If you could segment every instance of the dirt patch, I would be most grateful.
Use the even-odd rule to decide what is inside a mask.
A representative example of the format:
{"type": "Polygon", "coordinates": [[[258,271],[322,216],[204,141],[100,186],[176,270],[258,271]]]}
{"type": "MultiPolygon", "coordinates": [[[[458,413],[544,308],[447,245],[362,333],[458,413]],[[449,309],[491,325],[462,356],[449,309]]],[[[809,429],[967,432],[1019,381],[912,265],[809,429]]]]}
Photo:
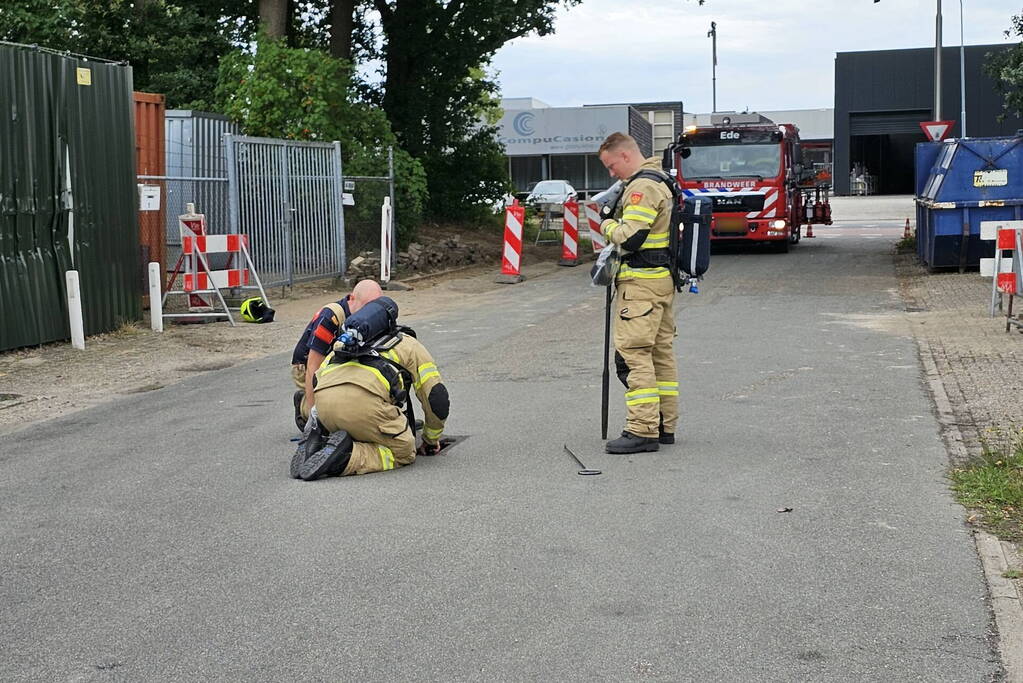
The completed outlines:
{"type": "MultiPolygon", "coordinates": [[[[188,325],[166,324],[164,334],[150,332],[148,321],[124,326],[115,332],[87,337],[85,351],[77,351],[65,342],[0,353],[0,433],[10,433],[38,420],[61,416],[115,399],[161,389],[201,373],[227,368],[245,361],[291,350],[311,317],[326,302],[338,299],[350,290],[345,283],[326,280],[266,291],[276,312],[275,323],[259,325],[240,322],[233,328],[226,322],[188,325]]],[[[502,235],[483,229],[459,231],[461,243],[482,244],[489,254],[487,263],[407,278],[409,291],[387,291],[400,307],[402,320],[411,324],[465,305],[465,297],[505,287],[493,281],[500,268],[499,258],[502,235]]],[[[553,268],[560,255],[560,245],[526,246],[522,260],[527,271],[534,267],[539,274],[553,268]]],[[[420,235],[418,240],[445,239],[453,233],[450,227],[429,226],[420,235]]],[[[287,403],[287,361],[282,361],[282,404],[287,403]]],[[[408,275],[398,270],[396,281],[408,275]]]]}

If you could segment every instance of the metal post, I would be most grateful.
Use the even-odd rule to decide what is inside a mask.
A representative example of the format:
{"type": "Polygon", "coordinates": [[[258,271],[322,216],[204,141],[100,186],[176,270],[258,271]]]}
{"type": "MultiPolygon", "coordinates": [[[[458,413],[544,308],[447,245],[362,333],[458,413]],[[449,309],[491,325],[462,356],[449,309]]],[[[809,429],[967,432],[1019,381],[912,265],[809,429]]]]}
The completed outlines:
{"type": "Polygon", "coordinates": [[[68,270],[65,274],[70,334],[73,348],[80,350],[85,350],[83,314],[78,270],[68,270]]]}
{"type": "Polygon", "coordinates": [[[708,37],[712,37],[712,113],[716,111],[716,68],[717,64],[716,47],[716,22],[712,21],[711,24],[711,29],[708,33],[708,37]]]}
{"type": "Polygon", "coordinates": [[[159,262],[150,262],[148,265],[151,329],[155,332],[164,332],[163,321],[162,296],[162,268],[159,262]]]}
{"type": "Polygon", "coordinates": [[[960,31],[961,35],[960,54],[960,70],[961,92],[961,138],[967,137],[966,126],[966,104],[965,99],[966,95],[965,82],[965,60],[964,37],[964,23],[963,0],[960,0],[960,31]]]}
{"type": "Polygon", "coordinates": [[[388,167],[390,207],[391,264],[390,264],[392,271],[396,266],[397,250],[396,233],[396,217],[395,175],[394,164],[393,147],[388,147],[388,167]]]}
{"type": "Polygon", "coordinates": [[[343,276],[347,271],[346,244],[343,199],[342,194],[344,190],[341,146],[339,141],[333,141],[334,152],[333,159],[335,191],[332,193],[335,205],[336,223],[335,221],[336,237],[335,241],[338,272],[343,276]]]}
{"type": "Polygon", "coordinates": [[[283,214],[282,221],[286,247],[286,281],[288,285],[294,285],[294,266],[297,256],[295,252],[295,241],[292,234],[293,226],[293,221],[290,191],[290,173],[289,146],[285,143],[273,146],[277,154],[277,162],[281,175],[282,200],[283,214]]]}
{"type": "Polygon", "coordinates": [[[228,198],[229,230],[231,234],[240,234],[240,192],[235,143],[233,134],[228,133],[223,135],[223,141],[227,165],[228,187],[228,198]]]}
{"type": "Polygon", "coordinates": [[[936,42],[934,62],[935,85],[934,86],[935,99],[934,104],[934,120],[937,121],[941,120],[941,76],[942,24],[941,0],[937,0],[936,27],[936,42]]]}

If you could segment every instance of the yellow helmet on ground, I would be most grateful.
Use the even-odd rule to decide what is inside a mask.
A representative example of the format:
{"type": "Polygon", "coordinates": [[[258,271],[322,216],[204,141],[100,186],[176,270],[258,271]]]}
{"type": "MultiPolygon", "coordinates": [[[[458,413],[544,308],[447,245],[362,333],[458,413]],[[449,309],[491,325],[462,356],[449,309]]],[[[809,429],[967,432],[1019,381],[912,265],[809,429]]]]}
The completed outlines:
{"type": "Polygon", "coordinates": [[[260,297],[252,297],[243,301],[240,307],[241,315],[244,321],[254,323],[264,323],[273,322],[275,313],[275,310],[266,305],[260,297]]]}

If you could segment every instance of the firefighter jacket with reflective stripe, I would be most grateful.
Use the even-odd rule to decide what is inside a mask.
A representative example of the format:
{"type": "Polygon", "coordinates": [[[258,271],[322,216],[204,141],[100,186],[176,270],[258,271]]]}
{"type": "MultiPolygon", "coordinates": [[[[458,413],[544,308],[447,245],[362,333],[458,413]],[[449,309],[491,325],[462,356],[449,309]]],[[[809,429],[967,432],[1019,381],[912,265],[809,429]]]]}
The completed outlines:
{"type": "Polygon", "coordinates": [[[360,358],[349,360],[335,359],[333,351],[317,372],[315,389],[317,393],[341,384],[354,384],[388,402],[394,402],[394,396],[399,392],[414,391],[424,411],[424,440],[433,444],[438,442],[443,431],[445,420],[437,416],[429,399],[432,389],[443,381],[432,357],[426,349],[416,338],[406,334],[391,349],[379,352],[380,357],[396,364],[406,371],[412,382],[411,387],[405,385],[406,381],[397,370],[392,374],[384,367],[373,367],[380,362],[370,362],[360,358]],[[395,388],[395,382],[401,384],[395,388]]]}
{"type": "MultiPolygon", "coordinates": [[[[667,255],[673,198],[670,191],[664,183],[647,177],[633,177],[626,185],[614,218],[604,221],[602,228],[609,241],[622,247],[623,263],[616,278],[620,281],[630,279],[656,279],[672,277],[667,264],[667,255]],[[665,265],[652,266],[642,263],[643,252],[647,252],[652,256],[656,255],[665,265]],[[629,258],[634,253],[639,258],[629,258]]],[[[659,158],[651,157],[642,165],[641,170],[651,170],[663,175],[659,158]]]]}

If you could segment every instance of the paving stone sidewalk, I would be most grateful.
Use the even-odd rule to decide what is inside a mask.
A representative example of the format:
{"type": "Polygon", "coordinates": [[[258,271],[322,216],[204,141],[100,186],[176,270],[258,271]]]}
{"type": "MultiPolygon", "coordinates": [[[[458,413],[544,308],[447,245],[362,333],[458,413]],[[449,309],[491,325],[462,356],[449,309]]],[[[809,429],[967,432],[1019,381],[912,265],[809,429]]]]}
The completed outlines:
{"type": "Polygon", "coordinates": [[[947,394],[967,455],[979,455],[984,444],[1005,445],[1012,433],[1023,428],[1023,335],[1014,328],[1007,334],[1003,311],[990,318],[991,280],[976,273],[939,272],[930,274],[913,253],[897,253],[895,257],[896,270],[910,325],[923,353],[930,352],[947,394]]]}

